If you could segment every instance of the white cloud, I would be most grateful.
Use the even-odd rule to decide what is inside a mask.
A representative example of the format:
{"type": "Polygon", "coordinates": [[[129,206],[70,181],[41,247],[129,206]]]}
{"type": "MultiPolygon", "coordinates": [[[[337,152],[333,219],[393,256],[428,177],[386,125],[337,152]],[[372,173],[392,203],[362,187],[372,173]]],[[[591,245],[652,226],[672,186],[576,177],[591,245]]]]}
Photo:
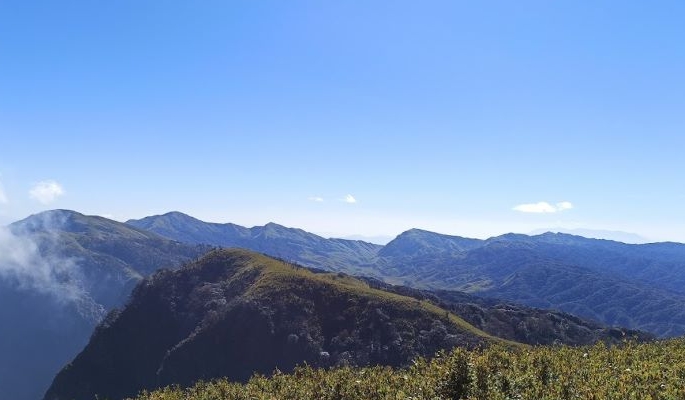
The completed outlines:
{"type": "Polygon", "coordinates": [[[563,201],[565,202],[560,202],[556,204],[557,210],[560,211],[568,210],[573,208],[574,207],[572,203],[567,201],[563,201]]]}
{"type": "Polygon", "coordinates": [[[63,188],[60,184],[53,180],[48,180],[39,182],[30,190],[29,194],[31,198],[38,201],[43,204],[49,204],[56,200],[59,197],[65,194],[65,192],[63,188]]]}
{"type": "Polygon", "coordinates": [[[547,202],[543,202],[522,204],[513,207],[513,210],[526,213],[554,213],[563,211],[568,210],[573,208],[573,204],[567,201],[563,201],[553,205],[547,202]]]}
{"type": "Polygon", "coordinates": [[[357,203],[357,200],[351,194],[347,194],[343,200],[345,202],[351,204],[357,203]]]}
{"type": "Polygon", "coordinates": [[[312,196],[307,199],[314,202],[324,202],[324,199],[322,197],[316,196],[312,196]]]}
{"type": "Polygon", "coordinates": [[[9,201],[4,191],[4,189],[1,182],[0,183],[0,204],[7,204],[9,201]]]}
{"type": "Polygon", "coordinates": [[[50,249],[55,249],[59,247],[57,236],[53,235],[54,231],[47,227],[56,222],[50,217],[45,217],[32,222],[44,226],[38,230],[48,234],[32,236],[23,229],[32,229],[28,227],[18,227],[16,233],[5,227],[0,227],[0,279],[5,281],[22,290],[28,290],[49,295],[61,304],[74,304],[81,315],[97,322],[104,316],[105,309],[90,297],[87,290],[90,284],[75,259],[65,257],[50,249]]]}

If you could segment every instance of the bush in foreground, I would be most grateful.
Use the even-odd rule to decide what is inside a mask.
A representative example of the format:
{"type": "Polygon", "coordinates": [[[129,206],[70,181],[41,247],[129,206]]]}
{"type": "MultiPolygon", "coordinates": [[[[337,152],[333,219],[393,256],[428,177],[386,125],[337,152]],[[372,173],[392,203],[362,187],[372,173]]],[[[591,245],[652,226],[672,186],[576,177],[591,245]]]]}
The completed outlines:
{"type": "Polygon", "coordinates": [[[289,399],[352,400],[385,399],[448,399],[491,400],[525,399],[536,400],[563,400],[567,399],[624,400],[685,399],[685,338],[644,344],[625,343],[621,346],[610,347],[600,344],[589,347],[541,347],[517,350],[497,347],[474,351],[455,349],[449,353],[440,353],[431,361],[420,359],[409,369],[394,369],[386,367],[319,369],[300,367],[291,374],[274,373],[271,377],[256,375],[246,384],[231,383],[225,380],[198,383],[193,387],[185,389],[171,387],[141,394],[136,400],[216,400],[233,399],[258,400],[289,399]]]}

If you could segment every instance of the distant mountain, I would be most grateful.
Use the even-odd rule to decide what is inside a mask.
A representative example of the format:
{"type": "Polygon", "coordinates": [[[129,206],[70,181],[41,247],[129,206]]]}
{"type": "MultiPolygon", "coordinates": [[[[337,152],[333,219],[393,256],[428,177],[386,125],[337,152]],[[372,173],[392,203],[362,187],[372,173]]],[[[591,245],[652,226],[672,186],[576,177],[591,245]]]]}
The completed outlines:
{"type": "Polygon", "coordinates": [[[35,215],[4,228],[0,237],[0,249],[6,251],[0,257],[0,357],[0,399],[35,400],[43,394],[55,374],[84,347],[94,328],[109,309],[123,305],[133,287],[146,276],[160,267],[173,267],[189,261],[208,250],[207,246],[192,246],[169,240],[158,235],[100,217],[87,216],[68,210],[54,210],[35,215]]]}
{"type": "Polygon", "coordinates": [[[611,325],[618,325],[650,331],[662,336],[675,336],[685,334],[685,245],[672,243],[633,245],[605,240],[590,239],[572,235],[551,233],[535,236],[509,234],[474,243],[471,249],[460,249],[461,238],[426,232],[409,245],[404,246],[404,234],[399,236],[396,243],[390,242],[386,247],[400,247],[405,249],[388,255],[384,248],[376,265],[379,275],[389,281],[417,287],[452,290],[461,290],[486,296],[496,297],[535,307],[558,309],[611,325]],[[430,244],[416,248],[415,243],[439,241],[436,236],[442,236],[441,240],[452,243],[454,250],[445,252],[435,252],[430,244]]]}
{"type": "Polygon", "coordinates": [[[500,298],[534,307],[558,309],[610,325],[618,325],[650,331],[665,337],[685,334],[685,245],[676,243],[628,244],[609,240],[591,239],[575,235],[547,233],[539,235],[508,234],[484,240],[445,235],[416,229],[404,232],[383,247],[365,242],[323,238],[300,230],[269,224],[263,227],[246,228],[235,225],[206,223],[179,213],[170,213],[127,222],[132,225],[183,242],[247,248],[310,266],[357,275],[374,277],[389,283],[428,289],[456,290],[500,298]]]}
{"type": "Polygon", "coordinates": [[[576,229],[558,228],[550,228],[546,229],[538,229],[530,232],[530,235],[538,235],[550,232],[553,233],[562,233],[589,238],[610,240],[632,244],[642,244],[650,242],[647,238],[634,233],[619,231],[592,229],[574,228],[576,229]]]}
{"type": "Polygon", "coordinates": [[[433,355],[437,350],[461,346],[471,347],[488,342],[498,341],[455,315],[428,302],[372,288],[366,283],[341,274],[316,274],[297,266],[243,250],[218,250],[179,270],[159,272],[136,288],[131,301],[123,311],[112,313],[96,331],[86,349],[57,375],[44,400],[87,400],[97,396],[114,400],[135,394],[142,389],[151,389],[170,384],[188,385],[198,380],[225,376],[232,380],[246,380],[255,372],[267,374],[277,368],[285,372],[304,362],[314,366],[357,365],[407,365],[414,357],[433,355]]]}
{"type": "Polygon", "coordinates": [[[381,257],[404,257],[408,256],[413,257],[425,255],[438,256],[445,254],[453,254],[467,251],[478,247],[482,245],[482,241],[477,239],[472,239],[438,234],[424,230],[412,229],[401,234],[381,249],[378,254],[381,257]]]}
{"type": "MultiPolygon", "coordinates": [[[[385,245],[393,239],[393,236],[378,235],[378,236],[354,235],[350,235],[348,236],[344,236],[340,237],[341,239],[361,241],[367,242],[380,245],[385,245]]],[[[337,236],[327,235],[332,238],[338,237],[337,236]]]]}
{"type": "Polygon", "coordinates": [[[367,268],[375,262],[376,254],[383,246],[357,240],[329,239],[298,229],[288,228],[274,223],[250,228],[228,223],[224,224],[204,222],[179,212],[171,212],[163,215],[152,216],[137,220],[130,220],[125,223],[137,228],[147,230],[180,242],[196,244],[208,244],[217,246],[245,248],[309,266],[364,275],[368,273],[367,268]]]}

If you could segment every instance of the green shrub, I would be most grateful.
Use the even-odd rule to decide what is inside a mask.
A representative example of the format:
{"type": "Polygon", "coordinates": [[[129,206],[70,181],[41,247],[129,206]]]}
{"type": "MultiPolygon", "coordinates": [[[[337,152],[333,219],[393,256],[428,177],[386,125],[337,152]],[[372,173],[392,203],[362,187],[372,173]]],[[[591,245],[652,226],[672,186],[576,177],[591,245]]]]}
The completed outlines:
{"type": "Polygon", "coordinates": [[[371,399],[404,400],[514,400],[549,400],[570,399],[593,400],[655,400],[685,399],[685,338],[644,344],[626,343],[620,346],[608,347],[603,344],[580,348],[560,347],[515,348],[500,346],[494,346],[484,350],[469,351],[457,348],[448,353],[439,353],[433,360],[417,359],[412,367],[405,369],[394,369],[387,367],[316,369],[307,366],[299,367],[291,374],[283,374],[277,371],[270,377],[256,375],[246,384],[231,383],[225,380],[198,383],[193,387],[185,389],[172,387],[138,395],[137,400],[311,400],[367,400],[371,399]]]}

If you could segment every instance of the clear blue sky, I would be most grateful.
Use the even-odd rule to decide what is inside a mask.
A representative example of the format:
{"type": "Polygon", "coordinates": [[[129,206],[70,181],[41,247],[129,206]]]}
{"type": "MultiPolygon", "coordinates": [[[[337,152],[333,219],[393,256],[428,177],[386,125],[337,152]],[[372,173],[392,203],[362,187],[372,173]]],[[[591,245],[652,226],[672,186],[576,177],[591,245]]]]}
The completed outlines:
{"type": "Polygon", "coordinates": [[[61,207],[123,220],[177,210],[211,221],[257,225],[272,221],[330,235],[393,235],[412,227],[478,237],[550,227],[610,229],[634,232],[655,240],[685,240],[685,2],[575,1],[197,1],[73,1],[4,1],[0,3],[0,222],[7,223],[42,210],[61,207]],[[350,195],[357,203],[343,201],[350,195]]]}

